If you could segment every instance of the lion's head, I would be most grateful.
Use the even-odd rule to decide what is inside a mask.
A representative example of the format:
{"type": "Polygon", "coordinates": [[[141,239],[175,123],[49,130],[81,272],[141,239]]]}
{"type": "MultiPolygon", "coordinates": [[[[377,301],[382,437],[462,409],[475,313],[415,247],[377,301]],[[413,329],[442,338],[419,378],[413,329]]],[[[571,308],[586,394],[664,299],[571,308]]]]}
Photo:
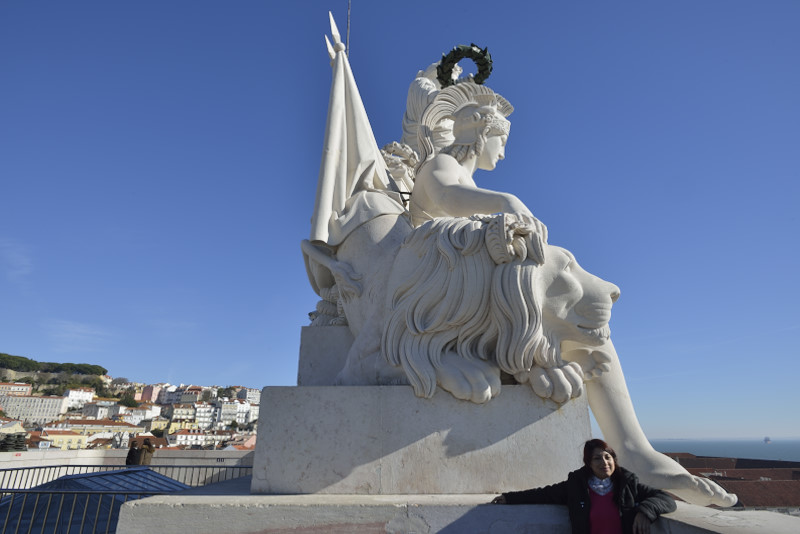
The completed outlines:
{"type": "MultiPolygon", "coordinates": [[[[583,270],[569,251],[559,247],[539,244],[533,252],[529,227],[512,215],[434,219],[414,230],[406,240],[395,261],[387,291],[389,311],[382,338],[383,352],[394,366],[401,366],[418,396],[432,397],[438,384],[448,389],[441,377],[451,373],[469,374],[469,369],[493,369],[499,378],[500,371],[513,375],[521,382],[530,382],[536,392],[562,403],[576,394],[554,395],[547,390],[547,372],[567,374],[565,379],[580,390],[583,375],[579,365],[565,363],[561,357],[561,342],[568,341],[587,346],[601,346],[609,337],[608,323],[612,305],[619,295],[617,287],[583,270]],[[489,366],[473,365],[485,361],[489,366]]],[[[456,396],[482,402],[494,395],[465,395],[450,391],[456,396]]]]}

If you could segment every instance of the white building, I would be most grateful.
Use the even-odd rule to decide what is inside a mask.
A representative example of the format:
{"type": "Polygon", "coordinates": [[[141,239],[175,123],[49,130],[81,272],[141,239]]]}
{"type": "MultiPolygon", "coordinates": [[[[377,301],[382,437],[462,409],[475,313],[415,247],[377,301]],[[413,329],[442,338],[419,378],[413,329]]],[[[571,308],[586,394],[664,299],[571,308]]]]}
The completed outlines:
{"type": "Polygon", "coordinates": [[[92,402],[95,395],[95,390],[90,388],[79,388],[67,390],[66,395],[68,399],[68,409],[82,409],[85,404],[92,402]]]}
{"type": "Polygon", "coordinates": [[[248,417],[248,423],[257,423],[259,415],[259,405],[257,404],[250,404],[250,409],[248,417]]]}
{"type": "Polygon", "coordinates": [[[237,392],[237,398],[240,399],[245,400],[251,404],[260,404],[261,394],[261,390],[253,388],[243,388],[237,392]]]}
{"type": "Polygon", "coordinates": [[[68,401],[67,397],[43,396],[14,396],[6,395],[0,397],[0,406],[7,416],[14,419],[18,419],[29,424],[41,424],[50,421],[58,420],[62,415],[66,413],[68,401]]]}
{"type": "Polygon", "coordinates": [[[205,402],[198,402],[194,404],[195,410],[195,421],[201,429],[208,429],[212,427],[214,423],[214,418],[216,410],[213,404],[205,402]]]}
{"type": "Polygon", "coordinates": [[[171,434],[167,435],[169,445],[189,448],[193,447],[208,448],[218,448],[222,442],[230,440],[233,434],[231,431],[211,431],[207,432],[197,429],[183,429],[171,434]]]}
{"type": "Polygon", "coordinates": [[[156,401],[158,404],[165,405],[178,404],[182,393],[182,389],[175,385],[165,384],[160,390],[156,401]]]}
{"type": "Polygon", "coordinates": [[[118,405],[109,411],[110,414],[114,412],[114,416],[119,420],[138,426],[145,420],[150,420],[161,415],[161,406],[150,404],[143,404],[140,406],[135,408],[118,405]]]}
{"type": "Polygon", "coordinates": [[[110,410],[118,404],[114,401],[99,401],[87,403],[83,406],[81,411],[84,418],[97,419],[107,419],[111,417],[110,410]]]}
{"type": "Polygon", "coordinates": [[[14,382],[0,382],[0,396],[4,395],[25,396],[29,396],[32,392],[32,388],[31,384],[26,383],[14,382]]]}
{"type": "Polygon", "coordinates": [[[237,399],[231,399],[224,398],[222,399],[217,399],[214,403],[216,409],[215,418],[215,428],[222,430],[230,427],[233,422],[237,422],[237,426],[245,426],[249,421],[250,407],[250,403],[245,400],[237,399]]]}

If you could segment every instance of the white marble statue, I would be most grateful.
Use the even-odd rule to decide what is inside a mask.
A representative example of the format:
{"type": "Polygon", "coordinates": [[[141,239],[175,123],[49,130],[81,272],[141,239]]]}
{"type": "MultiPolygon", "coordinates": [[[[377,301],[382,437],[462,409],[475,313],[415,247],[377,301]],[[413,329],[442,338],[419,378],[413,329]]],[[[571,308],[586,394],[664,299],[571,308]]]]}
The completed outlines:
{"type": "Polygon", "coordinates": [[[731,506],[737,499],[709,480],[691,475],[673,460],[653,450],[638,423],[608,328],[612,306],[619,296],[619,288],[583,270],[569,251],[546,243],[546,228],[516,196],[478,187],[471,176],[477,169],[490,170],[502,159],[510,128],[511,104],[488,88],[468,79],[445,88],[419,80],[431,74],[422,70],[408,98],[425,106],[406,113],[404,138],[417,129],[417,151],[399,144],[383,156],[378,149],[332,17],[334,44],[328,45],[334,72],[325,145],[310,239],[301,243],[311,285],[322,298],[311,324],[347,324],[355,339],[336,381],[343,385],[410,384],[418,397],[432,397],[438,387],[463,400],[482,404],[500,394],[503,381],[527,384],[541,397],[562,404],[586,391],[590,406],[607,442],[615,448],[623,464],[639,474],[644,483],[670,491],[693,504],[731,506]],[[391,160],[405,153],[403,163],[391,160]],[[404,201],[411,192],[410,207],[404,201]]]}

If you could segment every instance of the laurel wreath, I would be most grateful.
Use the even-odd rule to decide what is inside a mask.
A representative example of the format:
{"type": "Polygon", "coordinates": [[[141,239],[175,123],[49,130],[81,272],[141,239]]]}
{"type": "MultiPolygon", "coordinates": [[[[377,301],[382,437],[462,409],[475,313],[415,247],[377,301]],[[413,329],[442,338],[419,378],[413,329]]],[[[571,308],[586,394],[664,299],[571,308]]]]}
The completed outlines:
{"type": "Polygon", "coordinates": [[[463,59],[467,58],[473,60],[478,70],[477,74],[474,76],[473,81],[478,84],[482,84],[490,75],[492,71],[492,58],[487,48],[482,49],[473,43],[470,45],[459,45],[454,48],[447,54],[443,54],[442,59],[437,68],[437,78],[443,88],[453,85],[455,82],[452,78],[452,72],[457,63],[463,59]]]}

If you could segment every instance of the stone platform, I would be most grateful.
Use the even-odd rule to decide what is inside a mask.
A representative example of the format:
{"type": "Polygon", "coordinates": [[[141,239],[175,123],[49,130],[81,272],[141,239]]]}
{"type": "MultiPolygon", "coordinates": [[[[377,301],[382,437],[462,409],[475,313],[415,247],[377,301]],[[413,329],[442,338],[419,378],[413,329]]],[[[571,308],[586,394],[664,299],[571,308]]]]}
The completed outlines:
{"type": "MultiPolygon", "coordinates": [[[[494,495],[384,495],[380,496],[338,495],[255,496],[243,494],[226,494],[207,486],[210,496],[193,489],[178,495],[158,496],[126,503],[122,506],[116,534],[138,534],[142,532],[158,532],[162,534],[216,534],[222,532],[233,534],[511,534],[517,533],[569,534],[571,530],[565,506],[488,505],[494,495]]],[[[766,532],[773,534],[795,534],[800,531],[800,518],[768,512],[719,510],[678,503],[678,511],[661,517],[651,528],[651,534],[750,534],[766,532]]],[[[247,483],[240,485],[245,492],[247,483]]]]}
{"type": "Polygon", "coordinates": [[[537,397],[527,385],[504,385],[500,395],[485,405],[459,401],[441,390],[431,399],[418,399],[409,386],[268,387],[262,390],[259,431],[254,461],[252,494],[359,494],[378,495],[411,494],[484,494],[525,489],[558,482],[569,472],[581,466],[582,444],[591,437],[587,401],[582,397],[561,407],[537,397]]]}

